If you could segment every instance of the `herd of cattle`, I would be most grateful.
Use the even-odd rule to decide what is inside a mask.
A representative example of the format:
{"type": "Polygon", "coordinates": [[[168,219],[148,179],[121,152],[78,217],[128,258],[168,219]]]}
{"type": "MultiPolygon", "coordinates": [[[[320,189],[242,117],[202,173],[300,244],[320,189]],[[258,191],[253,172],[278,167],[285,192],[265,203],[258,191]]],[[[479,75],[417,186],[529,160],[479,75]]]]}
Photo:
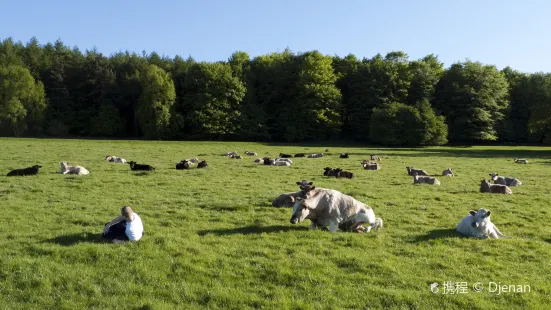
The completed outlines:
{"type": "MultiPolygon", "coordinates": [[[[319,228],[333,232],[338,230],[350,232],[368,232],[372,230],[380,230],[383,226],[383,220],[375,216],[372,208],[350,196],[335,190],[317,187],[305,180],[296,183],[299,187],[299,191],[284,193],[275,198],[271,204],[275,207],[292,207],[291,225],[310,219],[310,229],[319,228]]],[[[491,211],[481,209],[477,211],[471,210],[467,216],[463,218],[457,226],[456,230],[462,234],[482,238],[494,238],[505,237],[490,220],[491,211]]],[[[516,178],[500,176],[496,173],[491,173],[490,177],[494,184],[485,179],[481,181],[480,192],[507,194],[512,194],[511,186],[519,186],[523,183],[516,178]]],[[[274,166],[291,166],[294,162],[289,158],[296,157],[318,158],[323,157],[324,153],[309,154],[299,153],[295,155],[280,153],[278,158],[265,157],[254,159],[255,163],[274,166]]],[[[420,184],[441,185],[440,181],[424,170],[411,167],[406,167],[408,175],[413,177],[413,184],[420,184]]],[[[132,171],[151,171],[156,169],[149,164],[139,164],[133,161],[127,161],[123,158],[115,156],[107,155],[105,160],[114,163],[128,163],[132,171]]],[[[204,160],[200,161],[197,157],[176,162],[176,170],[189,169],[192,165],[197,164],[197,168],[206,168],[209,164],[204,160]]],[[[323,176],[353,179],[355,174],[338,168],[325,167],[323,176]]],[[[60,174],[91,174],[87,169],[81,166],[70,166],[64,160],[60,165],[60,174]]],[[[370,155],[370,161],[366,160],[360,161],[364,170],[381,170],[380,157],[376,155],[370,155]]],[[[38,174],[40,165],[10,171],[6,176],[25,176],[38,174]]],[[[243,159],[237,152],[229,152],[223,155],[233,159],[243,159]]],[[[442,176],[454,177],[452,169],[448,168],[442,172],[442,176]]],[[[515,158],[514,163],[527,164],[528,160],[515,158]]],[[[254,152],[246,151],[245,156],[259,156],[254,152]]],[[[341,153],[339,158],[349,158],[349,154],[341,153]]]]}

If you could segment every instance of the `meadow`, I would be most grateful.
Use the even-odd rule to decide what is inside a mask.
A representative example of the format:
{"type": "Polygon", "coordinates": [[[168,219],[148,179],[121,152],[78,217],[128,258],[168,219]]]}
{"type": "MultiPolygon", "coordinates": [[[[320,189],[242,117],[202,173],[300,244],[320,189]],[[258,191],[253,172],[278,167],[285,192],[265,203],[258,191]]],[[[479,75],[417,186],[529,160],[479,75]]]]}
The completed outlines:
{"type": "Polygon", "coordinates": [[[383,309],[545,309],[551,302],[551,227],[551,181],[551,147],[482,147],[380,148],[337,145],[292,145],[256,143],[26,139],[1,138],[0,146],[0,309],[383,309]],[[290,225],[291,209],[271,207],[272,200],[281,193],[299,190],[295,182],[303,179],[313,181],[316,186],[338,190],[368,204],[385,223],[382,230],[362,234],[308,230],[309,221],[290,225]],[[104,224],[117,216],[124,205],[130,205],[144,222],[145,236],[137,243],[114,244],[103,242],[100,235],[104,224]],[[471,210],[486,208],[492,211],[492,220],[509,239],[483,240],[463,237],[455,232],[456,225],[471,210]],[[294,158],[291,168],[256,165],[252,156],[236,160],[221,155],[230,151],[255,151],[261,156],[275,157],[280,153],[323,152],[328,147],[329,151],[324,158],[294,158]],[[479,183],[492,172],[519,178],[524,185],[512,188],[514,195],[479,193],[479,183]],[[436,175],[449,166],[454,170],[455,178],[437,177],[443,185],[413,185],[413,178],[407,175],[405,166],[423,169],[436,175]],[[109,163],[103,159],[108,154],[152,165],[157,170],[150,173],[131,172],[128,164],[109,163]],[[204,158],[210,165],[205,169],[175,170],[175,162],[192,157],[204,158]],[[60,160],[90,169],[91,175],[62,175],[58,173],[60,160]],[[354,180],[327,178],[322,175],[324,167],[338,167],[356,173],[354,180]],[[510,285],[530,285],[530,292],[489,292],[489,282],[510,285]],[[43,165],[37,176],[5,177],[11,169],[27,167],[35,164],[43,165]],[[370,154],[381,155],[382,170],[364,171],[359,162],[370,154]],[[445,282],[467,283],[466,289],[446,290],[445,282]],[[514,157],[529,159],[526,165],[512,163],[514,157]],[[475,282],[482,283],[482,292],[472,290],[475,282]],[[349,152],[350,159],[339,159],[340,152],[349,152]],[[430,291],[431,283],[438,283],[436,294],[430,291]]]}

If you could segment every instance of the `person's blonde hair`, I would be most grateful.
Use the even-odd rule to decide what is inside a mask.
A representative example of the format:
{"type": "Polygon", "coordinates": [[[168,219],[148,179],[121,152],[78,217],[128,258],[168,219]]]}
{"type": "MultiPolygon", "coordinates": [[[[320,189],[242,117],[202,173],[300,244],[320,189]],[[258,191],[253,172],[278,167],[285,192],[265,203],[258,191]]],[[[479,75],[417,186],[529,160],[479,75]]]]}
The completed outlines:
{"type": "Polygon", "coordinates": [[[132,215],[133,211],[132,211],[131,207],[127,206],[123,206],[121,209],[121,214],[126,217],[128,218],[132,215]]]}

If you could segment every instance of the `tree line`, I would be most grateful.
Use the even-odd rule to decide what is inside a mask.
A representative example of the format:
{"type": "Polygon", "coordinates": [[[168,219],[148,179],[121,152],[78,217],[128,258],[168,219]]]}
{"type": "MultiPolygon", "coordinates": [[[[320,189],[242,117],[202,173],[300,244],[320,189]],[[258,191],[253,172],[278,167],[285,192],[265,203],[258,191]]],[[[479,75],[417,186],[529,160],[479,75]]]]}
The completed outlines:
{"type": "Polygon", "coordinates": [[[406,53],[398,51],[361,60],[351,54],[344,57],[323,55],[316,50],[297,54],[288,50],[251,58],[246,52],[236,51],[226,61],[198,62],[190,57],[162,57],[154,52],[141,54],[122,52],[107,57],[94,50],[81,51],[63,44],[60,40],[42,45],[34,37],[25,44],[7,38],[0,43],[0,136],[107,137],[189,140],[226,140],[291,142],[342,139],[389,145],[419,146],[451,143],[486,143],[490,141],[551,144],[551,73],[523,73],[508,67],[500,71],[494,66],[471,61],[457,62],[446,69],[436,56],[431,54],[417,60],[410,60],[406,53]]]}

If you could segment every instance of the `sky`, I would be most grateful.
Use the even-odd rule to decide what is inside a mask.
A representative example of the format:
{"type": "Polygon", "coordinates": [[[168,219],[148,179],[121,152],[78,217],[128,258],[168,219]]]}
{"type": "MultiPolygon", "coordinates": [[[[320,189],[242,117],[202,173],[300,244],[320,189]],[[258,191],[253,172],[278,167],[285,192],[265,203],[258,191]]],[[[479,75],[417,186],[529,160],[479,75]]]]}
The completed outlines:
{"type": "Polygon", "coordinates": [[[394,51],[404,51],[412,61],[433,53],[448,67],[455,62],[469,60],[495,65],[499,69],[509,66],[523,72],[551,72],[551,0],[401,0],[376,1],[372,0],[187,0],[97,0],[93,1],[39,0],[0,1],[0,40],[8,38],[25,43],[35,36],[42,45],[60,39],[66,45],[79,47],[82,51],[94,49],[106,55],[127,50],[131,52],[153,52],[170,57],[179,55],[185,58],[191,55],[196,61],[214,61],[227,60],[234,51],[245,51],[252,57],[282,51],[287,47],[296,53],[315,50],[327,55],[345,56],[351,53],[362,59],[394,51]]]}

